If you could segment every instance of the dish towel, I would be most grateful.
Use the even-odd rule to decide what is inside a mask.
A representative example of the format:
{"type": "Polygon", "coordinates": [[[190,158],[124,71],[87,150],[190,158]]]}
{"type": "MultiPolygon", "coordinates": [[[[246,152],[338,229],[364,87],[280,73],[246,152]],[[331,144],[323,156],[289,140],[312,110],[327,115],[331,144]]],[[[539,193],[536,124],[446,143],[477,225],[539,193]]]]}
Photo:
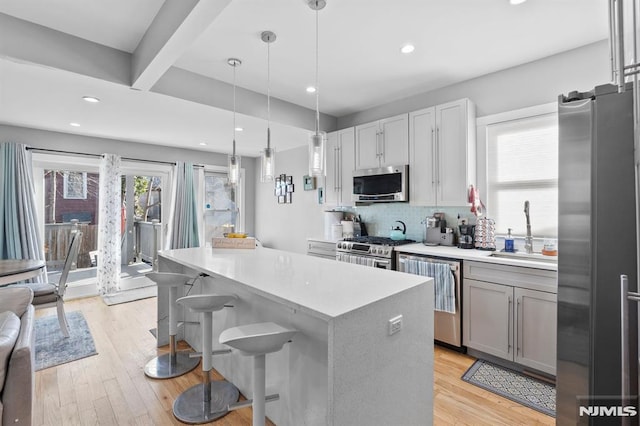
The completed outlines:
{"type": "Polygon", "coordinates": [[[455,314],[456,313],[455,280],[449,264],[442,263],[428,262],[409,259],[405,260],[406,272],[418,275],[434,278],[434,310],[455,314]]]}

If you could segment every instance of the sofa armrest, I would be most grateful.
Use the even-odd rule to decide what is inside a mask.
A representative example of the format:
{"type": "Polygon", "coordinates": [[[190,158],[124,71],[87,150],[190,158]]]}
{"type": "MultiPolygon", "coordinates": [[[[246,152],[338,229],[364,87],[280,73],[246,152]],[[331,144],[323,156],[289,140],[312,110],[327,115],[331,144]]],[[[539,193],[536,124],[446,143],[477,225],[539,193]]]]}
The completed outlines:
{"type": "Polygon", "coordinates": [[[0,424],[11,425],[31,425],[35,387],[35,333],[34,329],[35,317],[35,310],[33,305],[29,305],[21,318],[21,327],[19,336],[9,361],[5,384],[2,396],[4,408],[0,424]]]}
{"type": "Polygon", "coordinates": [[[33,297],[33,291],[27,287],[15,287],[9,286],[7,287],[0,287],[0,312],[9,311],[13,311],[18,317],[22,317],[28,306],[32,303],[33,297]]]}

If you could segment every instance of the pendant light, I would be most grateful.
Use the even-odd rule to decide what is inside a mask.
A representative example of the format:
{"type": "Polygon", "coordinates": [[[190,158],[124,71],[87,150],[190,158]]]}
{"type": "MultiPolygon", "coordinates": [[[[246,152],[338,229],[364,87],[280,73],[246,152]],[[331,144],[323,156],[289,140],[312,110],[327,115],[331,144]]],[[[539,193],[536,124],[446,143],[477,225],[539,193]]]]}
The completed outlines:
{"type": "Polygon", "coordinates": [[[309,174],[312,176],[323,176],[325,163],[324,157],[326,136],[326,132],[320,132],[319,92],[318,73],[319,62],[318,21],[318,11],[326,7],[326,0],[308,0],[308,6],[316,12],[316,68],[315,72],[316,116],[316,120],[315,133],[311,135],[309,143],[309,174]]]}
{"type": "Polygon", "coordinates": [[[236,134],[236,67],[240,66],[242,62],[238,59],[230,58],[228,60],[228,64],[233,67],[233,143],[232,154],[228,156],[228,181],[230,185],[235,186],[239,183],[241,157],[236,154],[236,142],[235,138],[236,134]]]}
{"type": "Polygon", "coordinates": [[[267,146],[261,153],[261,182],[271,182],[274,180],[275,170],[275,149],[271,147],[270,116],[270,44],[276,40],[276,34],[270,31],[265,31],[261,33],[261,40],[267,44],[267,78],[268,82],[267,93],[267,146]]]}

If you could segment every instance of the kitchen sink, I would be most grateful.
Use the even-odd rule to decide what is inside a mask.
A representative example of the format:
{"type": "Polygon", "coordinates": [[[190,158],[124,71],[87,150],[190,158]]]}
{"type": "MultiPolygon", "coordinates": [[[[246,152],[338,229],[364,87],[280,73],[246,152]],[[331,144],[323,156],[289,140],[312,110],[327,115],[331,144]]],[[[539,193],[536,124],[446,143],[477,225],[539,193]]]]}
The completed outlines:
{"type": "Polygon", "coordinates": [[[549,263],[557,264],[558,259],[557,256],[547,256],[540,253],[533,253],[529,254],[524,252],[518,252],[514,253],[508,252],[494,252],[489,256],[492,257],[509,259],[520,260],[533,261],[549,263]]]}

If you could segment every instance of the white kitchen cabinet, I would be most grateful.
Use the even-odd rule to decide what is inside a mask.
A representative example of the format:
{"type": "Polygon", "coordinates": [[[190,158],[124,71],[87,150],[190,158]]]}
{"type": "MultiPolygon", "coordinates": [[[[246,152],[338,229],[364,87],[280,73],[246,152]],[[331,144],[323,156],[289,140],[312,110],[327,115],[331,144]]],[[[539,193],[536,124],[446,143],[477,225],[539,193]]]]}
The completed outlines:
{"type": "Polygon", "coordinates": [[[352,206],[354,158],[355,131],[353,127],[330,133],[327,135],[326,159],[325,196],[325,204],[333,206],[352,206]]]}
{"type": "Polygon", "coordinates": [[[362,169],[375,168],[392,165],[402,165],[409,164],[409,150],[408,113],[396,116],[361,125],[355,127],[355,169],[362,169]]]}
{"type": "Polygon", "coordinates": [[[507,359],[513,359],[512,345],[513,339],[511,328],[513,287],[478,281],[465,278],[463,284],[463,314],[464,322],[463,326],[464,346],[476,349],[485,353],[507,359]]]}
{"type": "Polygon", "coordinates": [[[540,290],[550,290],[556,287],[557,272],[476,262],[464,262],[463,296],[463,344],[469,348],[554,375],[556,370],[557,296],[554,292],[540,290]]]}
{"type": "Polygon", "coordinates": [[[549,293],[518,288],[514,288],[515,309],[515,361],[520,364],[553,374],[555,374],[556,360],[557,314],[557,295],[549,293]]]}
{"type": "Polygon", "coordinates": [[[475,106],[468,98],[459,100],[409,113],[410,185],[410,202],[414,205],[443,206],[464,206],[468,204],[467,197],[469,185],[476,183],[476,148],[475,125],[475,106]]]}

